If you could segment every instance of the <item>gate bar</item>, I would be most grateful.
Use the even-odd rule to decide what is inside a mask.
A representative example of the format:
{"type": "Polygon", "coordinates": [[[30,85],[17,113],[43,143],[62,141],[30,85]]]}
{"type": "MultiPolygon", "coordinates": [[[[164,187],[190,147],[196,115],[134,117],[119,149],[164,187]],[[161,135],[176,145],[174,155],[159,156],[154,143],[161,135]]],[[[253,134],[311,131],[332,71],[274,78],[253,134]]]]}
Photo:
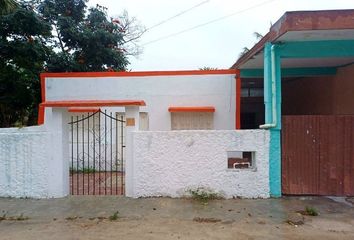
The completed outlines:
{"type": "MultiPolygon", "coordinates": [[[[84,162],[84,158],[85,160],[84,153],[84,121],[82,121],[82,158],[83,156],[82,163],[82,177],[83,181],[82,185],[83,189],[83,195],[85,195],[85,190],[84,192],[85,187],[84,180],[85,174],[84,169],[85,171],[84,162]]],[[[83,114],[82,116],[83,120],[85,116],[83,114]]]]}
{"type": "Polygon", "coordinates": [[[87,130],[87,142],[88,158],[88,175],[87,179],[88,185],[88,195],[90,195],[90,173],[91,175],[90,166],[90,149],[89,145],[90,141],[90,136],[89,131],[90,127],[89,116],[89,112],[87,115],[88,124],[86,125],[88,125],[87,130]]]}
{"type": "Polygon", "coordinates": [[[74,182],[73,177],[74,179],[74,160],[73,162],[74,158],[74,131],[73,120],[73,116],[71,116],[71,144],[72,142],[71,147],[71,185],[72,183],[71,190],[71,194],[74,194],[74,182]]]}
{"type": "MultiPolygon", "coordinates": [[[[78,171],[79,167],[78,164],[79,160],[78,162],[79,156],[79,146],[78,142],[79,137],[78,136],[79,130],[78,125],[79,125],[77,122],[76,127],[76,148],[77,152],[76,156],[77,154],[76,163],[76,173],[77,181],[76,186],[77,184],[77,188],[76,190],[78,196],[79,194],[79,176],[78,171]]],[[[78,116],[76,116],[76,120],[78,121],[78,116]]]]}
{"type": "Polygon", "coordinates": [[[121,148],[121,195],[123,195],[123,190],[124,192],[123,185],[123,179],[124,177],[122,176],[126,174],[124,173],[123,172],[123,156],[124,156],[123,152],[124,148],[123,149],[124,141],[123,143],[124,135],[123,137],[124,132],[122,131],[124,131],[123,120],[123,116],[121,116],[121,120],[120,124],[121,128],[121,146],[120,144],[121,148]]]}

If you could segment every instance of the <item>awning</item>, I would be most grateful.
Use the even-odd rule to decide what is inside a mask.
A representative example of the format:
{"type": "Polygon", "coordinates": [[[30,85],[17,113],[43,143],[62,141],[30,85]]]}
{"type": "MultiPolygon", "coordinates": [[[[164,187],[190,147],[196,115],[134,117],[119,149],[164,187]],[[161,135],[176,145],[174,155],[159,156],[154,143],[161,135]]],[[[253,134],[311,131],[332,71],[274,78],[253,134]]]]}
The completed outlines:
{"type": "Polygon", "coordinates": [[[68,110],[68,112],[78,113],[83,112],[92,112],[94,113],[100,111],[100,108],[96,107],[69,107],[68,110]]]}
{"type": "Polygon", "coordinates": [[[41,103],[40,106],[45,107],[108,107],[129,106],[146,106],[145,101],[141,100],[69,100],[65,101],[46,101],[41,103]]]}
{"type": "Polygon", "coordinates": [[[169,113],[170,112],[215,112],[215,107],[211,106],[172,106],[168,108],[169,113]]]}

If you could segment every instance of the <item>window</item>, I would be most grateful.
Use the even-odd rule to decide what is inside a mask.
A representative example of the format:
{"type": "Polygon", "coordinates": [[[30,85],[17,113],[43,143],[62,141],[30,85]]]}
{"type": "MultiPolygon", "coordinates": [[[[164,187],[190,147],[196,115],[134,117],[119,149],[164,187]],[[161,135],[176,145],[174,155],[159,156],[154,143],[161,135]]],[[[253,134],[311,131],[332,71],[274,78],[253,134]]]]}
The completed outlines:
{"type": "Polygon", "coordinates": [[[254,165],[255,165],[254,161],[254,157],[255,153],[250,151],[230,151],[228,152],[227,153],[227,165],[228,169],[254,169],[254,165]]]}
{"type": "Polygon", "coordinates": [[[247,88],[242,88],[241,91],[241,97],[263,97],[264,91],[264,89],[263,88],[253,87],[249,87],[247,88]]]}
{"type": "Polygon", "coordinates": [[[171,129],[174,130],[209,130],[214,129],[214,124],[213,119],[214,113],[212,112],[171,112],[171,129]]]}

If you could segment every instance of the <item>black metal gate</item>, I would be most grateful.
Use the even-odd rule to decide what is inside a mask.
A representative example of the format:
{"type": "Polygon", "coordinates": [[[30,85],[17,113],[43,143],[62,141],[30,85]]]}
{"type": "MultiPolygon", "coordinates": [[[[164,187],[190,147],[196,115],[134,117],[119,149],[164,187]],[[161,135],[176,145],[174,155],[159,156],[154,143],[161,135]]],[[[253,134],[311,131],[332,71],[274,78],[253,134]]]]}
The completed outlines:
{"type": "Polygon", "coordinates": [[[70,193],[73,195],[124,195],[124,188],[125,184],[124,173],[124,136],[125,122],[123,116],[119,118],[106,111],[99,111],[71,117],[70,126],[70,193]]]}

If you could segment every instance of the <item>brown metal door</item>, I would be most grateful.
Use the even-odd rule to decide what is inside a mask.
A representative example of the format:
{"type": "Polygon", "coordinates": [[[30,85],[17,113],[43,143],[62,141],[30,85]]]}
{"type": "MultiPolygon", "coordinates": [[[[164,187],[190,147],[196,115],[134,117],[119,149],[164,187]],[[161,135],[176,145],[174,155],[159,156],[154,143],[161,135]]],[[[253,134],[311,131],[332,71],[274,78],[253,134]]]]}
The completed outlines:
{"type": "Polygon", "coordinates": [[[354,196],[354,115],[335,116],[331,115],[297,115],[295,116],[283,116],[282,121],[282,188],[283,194],[323,195],[354,196]]]}

